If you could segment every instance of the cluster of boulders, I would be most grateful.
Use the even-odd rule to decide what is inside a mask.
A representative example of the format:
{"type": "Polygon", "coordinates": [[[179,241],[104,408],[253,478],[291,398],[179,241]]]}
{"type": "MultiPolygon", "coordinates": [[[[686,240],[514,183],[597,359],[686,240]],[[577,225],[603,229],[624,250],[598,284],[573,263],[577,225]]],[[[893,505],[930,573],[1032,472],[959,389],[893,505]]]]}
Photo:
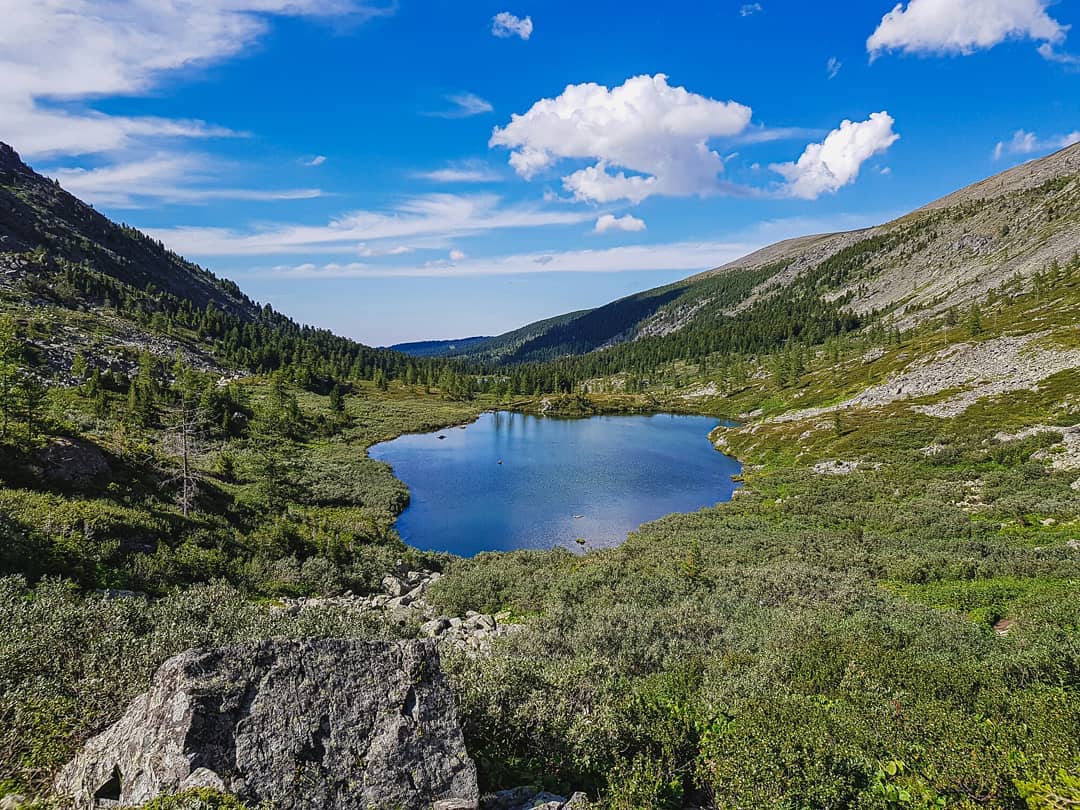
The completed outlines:
{"type": "Polygon", "coordinates": [[[511,622],[511,614],[506,611],[495,614],[484,614],[474,611],[467,611],[464,617],[452,617],[440,616],[430,620],[421,625],[420,632],[422,636],[434,638],[468,652],[485,652],[493,639],[515,632],[522,626],[511,622]]]}
{"type": "Polygon", "coordinates": [[[398,574],[387,574],[381,581],[382,592],[361,596],[347,592],[341,596],[282,599],[279,608],[295,616],[302,611],[331,607],[386,613],[391,620],[420,623],[420,636],[431,638],[470,654],[487,652],[495,639],[521,630],[521,625],[511,622],[511,613],[484,614],[470,610],[463,617],[440,615],[424,597],[427,589],[441,578],[440,572],[421,570],[399,570],[398,574]]]}
{"type": "Polygon", "coordinates": [[[501,791],[482,797],[479,804],[480,810],[583,810],[590,806],[585,794],[579,792],[568,798],[540,790],[535,787],[520,787],[514,789],[501,791]]]}

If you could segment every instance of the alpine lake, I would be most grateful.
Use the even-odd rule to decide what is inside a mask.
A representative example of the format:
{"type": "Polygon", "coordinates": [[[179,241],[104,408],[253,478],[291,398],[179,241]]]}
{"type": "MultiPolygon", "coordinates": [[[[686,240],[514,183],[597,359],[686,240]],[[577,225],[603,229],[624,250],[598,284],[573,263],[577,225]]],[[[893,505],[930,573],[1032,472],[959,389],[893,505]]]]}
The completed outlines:
{"type": "Polygon", "coordinates": [[[368,455],[389,465],[410,490],[410,504],[395,524],[405,542],[422,549],[472,556],[481,552],[560,547],[585,551],[619,544],[640,525],[672,513],[689,512],[730,500],[738,484],[732,478],[742,470],[738,462],[714,449],[708,434],[723,421],[710,417],[664,414],[595,416],[584,418],[556,418],[508,412],[487,412],[472,423],[423,434],[408,434],[371,447],[368,455]]]}

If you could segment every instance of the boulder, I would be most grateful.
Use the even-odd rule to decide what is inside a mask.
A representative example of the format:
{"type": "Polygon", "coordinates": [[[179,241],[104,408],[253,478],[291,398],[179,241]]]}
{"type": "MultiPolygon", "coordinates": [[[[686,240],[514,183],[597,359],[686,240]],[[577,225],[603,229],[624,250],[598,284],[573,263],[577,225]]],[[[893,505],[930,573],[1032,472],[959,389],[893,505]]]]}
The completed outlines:
{"type": "Polygon", "coordinates": [[[106,482],[111,478],[112,472],[105,456],[99,448],[91,443],[83,440],[58,437],[53,439],[36,453],[34,459],[34,466],[39,470],[42,477],[54,483],[79,489],[92,487],[106,482]]]}
{"type": "Polygon", "coordinates": [[[222,789],[252,804],[267,803],[280,810],[307,808],[350,810],[390,807],[406,810],[429,810],[436,801],[454,799],[475,804],[478,800],[475,765],[468,756],[434,641],[270,640],[222,648],[187,651],[163,663],[147,692],[135,699],[117,723],[87,743],[82,752],[62,770],[55,783],[57,793],[71,798],[76,808],[138,804],[197,785],[222,789]]]}

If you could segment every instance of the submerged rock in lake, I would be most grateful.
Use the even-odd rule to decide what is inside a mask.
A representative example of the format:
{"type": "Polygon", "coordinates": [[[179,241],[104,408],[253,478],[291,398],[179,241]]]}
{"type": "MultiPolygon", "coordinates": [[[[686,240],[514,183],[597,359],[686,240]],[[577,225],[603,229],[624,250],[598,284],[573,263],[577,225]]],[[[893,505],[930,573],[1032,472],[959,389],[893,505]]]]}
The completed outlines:
{"type": "Polygon", "coordinates": [[[210,787],[234,794],[253,804],[266,802],[281,810],[295,808],[428,810],[436,801],[456,799],[467,806],[478,801],[475,765],[467,754],[434,641],[291,640],[258,642],[216,649],[189,651],[166,661],[158,671],[149,690],[134,701],[116,724],[92,740],[56,779],[57,793],[73,798],[77,808],[141,804],[156,797],[194,787],[210,787]]]}

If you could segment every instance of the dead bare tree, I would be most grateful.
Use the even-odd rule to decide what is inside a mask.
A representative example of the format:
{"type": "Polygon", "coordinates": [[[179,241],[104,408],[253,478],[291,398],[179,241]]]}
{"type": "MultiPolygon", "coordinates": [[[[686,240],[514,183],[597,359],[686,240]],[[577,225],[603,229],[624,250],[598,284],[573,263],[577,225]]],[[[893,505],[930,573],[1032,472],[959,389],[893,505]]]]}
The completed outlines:
{"type": "Polygon", "coordinates": [[[178,483],[176,501],[186,518],[195,505],[199,490],[199,475],[193,461],[197,457],[206,417],[201,411],[194,396],[185,387],[181,390],[179,402],[170,412],[166,428],[167,451],[178,463],[178,472],[171,480],[178,483]]]}

